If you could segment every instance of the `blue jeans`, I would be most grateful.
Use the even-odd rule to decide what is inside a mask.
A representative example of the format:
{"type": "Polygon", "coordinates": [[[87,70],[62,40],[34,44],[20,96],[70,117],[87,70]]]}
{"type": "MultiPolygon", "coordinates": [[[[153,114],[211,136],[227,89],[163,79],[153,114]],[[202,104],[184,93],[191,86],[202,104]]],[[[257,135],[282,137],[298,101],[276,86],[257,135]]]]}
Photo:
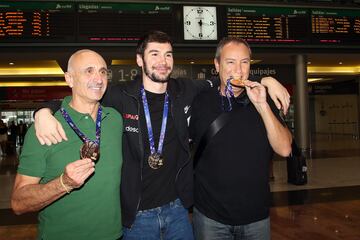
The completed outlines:
{"type": "Polygon", "coordinates": [[[267,218],[250,224],[233,226],[220,223],[209,218],[204,215],[195,208],[194,207],[193,216],[194,232],[196,240],[270,240],[270,221],[269,217],[267,218]]]}
{"type": "Polygon", "coordinates": [[[187,209],[185,209],[181,203],[180,199],[176,199],[176,200],[160,207],[142,211],[138,211],[136,218],[131,228],[124,228],[123,240],[139,240],[143,239],[150,240],[165,240],[169,239],[174,240],[194,240],[193,232],[188,213],[187,209]]]}

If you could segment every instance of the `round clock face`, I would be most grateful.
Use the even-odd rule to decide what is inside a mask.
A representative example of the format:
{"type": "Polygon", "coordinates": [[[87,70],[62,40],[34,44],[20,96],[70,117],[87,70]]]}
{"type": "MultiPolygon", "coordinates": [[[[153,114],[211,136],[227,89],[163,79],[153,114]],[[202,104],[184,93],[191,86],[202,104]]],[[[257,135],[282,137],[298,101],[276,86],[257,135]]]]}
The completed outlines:
{"type": "Polygon", "coordinates": [[[217,40],[217,24],[216,11],[216,7],[194,6],[183,6],[184,24],[184,40],[217,40]]]}

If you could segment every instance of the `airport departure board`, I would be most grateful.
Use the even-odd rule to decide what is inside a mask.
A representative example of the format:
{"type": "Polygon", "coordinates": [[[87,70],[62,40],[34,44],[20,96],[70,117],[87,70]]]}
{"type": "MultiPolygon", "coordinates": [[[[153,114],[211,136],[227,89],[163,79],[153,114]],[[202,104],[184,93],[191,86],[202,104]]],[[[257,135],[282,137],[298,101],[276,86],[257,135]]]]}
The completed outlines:
{"type": "Polygon", "coordinates": [[[311,29],[312,43],[317,44],[321,43],[330,44],[334,43],[335,44],[360,44],[360,10],[357,11],[353,10],[345,10],[323,9],[311,9],[311,29]]]}
{"type": "Polygon", "coordinates": [[[240,37],[245,39],[250,43],[304,43],[308,41],[308,10],[299,8],[250,7],[227,7],[226,12],[226,28],[227,30],[226,35],[232,37],[240,37]]]}
{"type": "Polygon", "coordinates": [[[39,2],[34,3],[6,2],[0,2],[0,42],[36,42],[40,41],[49,42],[75,42],[75,28],[74,24],[75,20],[75,5],[72,3],[61,3],[39,2]]]}
{"type": "MultiPolygon", "coordinates": [[[[183,4],[149,3],[101,2],[60,2],[18,1],[0,1],[0,44],[5,45],[16,43],[55,43],[61,45],[100,43],[136,43],[139,38],[149,30],[161,30],[172,36],[174,43],[190,45],[194,43],[185,41],[182,34],[184,27],[182,17],[183,4]]],[[[310,47],[327,46],[331,47],[343,46],[360,47],[360,9],[338,9],[332,8],[263,6],[223,6],[217,5],[216,9],[219,22],[218,27],[219,39],[225,36],[232,36],[244,38],[253,46],[270,44],[289,47],[293,46],[310,47]]]]}
{"type": "Polygon", "coordinates": [[[78,8],[78,27],[79,25],[78,40],[81,42],[85,42],[89,41],[94,42],[127,42],[136,41],[149,30],[161,30],[173,36],[173,13],[171,5],[161,4],[116,3],[79,3],[78,8]]]}

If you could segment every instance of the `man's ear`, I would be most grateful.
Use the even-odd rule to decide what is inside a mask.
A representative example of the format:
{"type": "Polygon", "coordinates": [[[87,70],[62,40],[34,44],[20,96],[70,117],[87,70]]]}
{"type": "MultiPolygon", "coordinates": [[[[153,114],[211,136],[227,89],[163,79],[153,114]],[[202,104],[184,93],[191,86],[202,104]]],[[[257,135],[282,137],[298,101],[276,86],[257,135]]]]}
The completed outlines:
{"type": "Polygon", "coordinates": [[[136,54],[136,61],[138,66],[142,68],[143,66],[143,60],[142,55],[138,54],[136,54]]]}
{"type": "Polygon", "coordinates": [[[216,70],[217,73],[219,73],[219,63],[217,59],[215,57],[214,59],[214,63],[216,70]]]}
{"type": "Polygon", "coordinates": [[[71,74],[72,73],[66,72],[65,73],[65,80],[70,88],[74,87],[73,86],[73,78],[71,74]]]}

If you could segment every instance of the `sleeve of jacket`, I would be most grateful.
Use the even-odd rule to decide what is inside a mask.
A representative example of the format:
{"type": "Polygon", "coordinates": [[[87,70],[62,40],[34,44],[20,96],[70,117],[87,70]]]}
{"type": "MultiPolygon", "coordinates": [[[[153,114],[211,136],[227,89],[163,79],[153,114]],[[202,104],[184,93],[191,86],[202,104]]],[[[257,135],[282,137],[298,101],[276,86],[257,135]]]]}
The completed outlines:
{"type": "Polygon", "coordinates": [[[121,98],[122,94],[123,84],[119,83],[115,84],[111,84],[108,86],[106,91],[101,101],[102,104],[107,107],[112,107],[116,109],[120,112],[121,112],[121,108],[123,100],[121,98]]]}
{"type": "Polygon", "coordinates": [[[51,100],[53,101],[48,101],[41,104],[40,107],[39,107],[34,111],[33,116],[34,118],[35,116],[35,115],[40,109],[47,108],[51,110],[53,114],[58,111],[61,107],[61,101],[51,100]]]}
{"type": "Polygon", "coordinates": [[[199,93],[210,88],[219,86],[220,84],[220,82],[218,78],[216,77],[211,77],[210,79],[206,80],[193,80],[195,79],[189,80],[193,83],[192,84],[196,90],[197,93],[199,93]]]}

